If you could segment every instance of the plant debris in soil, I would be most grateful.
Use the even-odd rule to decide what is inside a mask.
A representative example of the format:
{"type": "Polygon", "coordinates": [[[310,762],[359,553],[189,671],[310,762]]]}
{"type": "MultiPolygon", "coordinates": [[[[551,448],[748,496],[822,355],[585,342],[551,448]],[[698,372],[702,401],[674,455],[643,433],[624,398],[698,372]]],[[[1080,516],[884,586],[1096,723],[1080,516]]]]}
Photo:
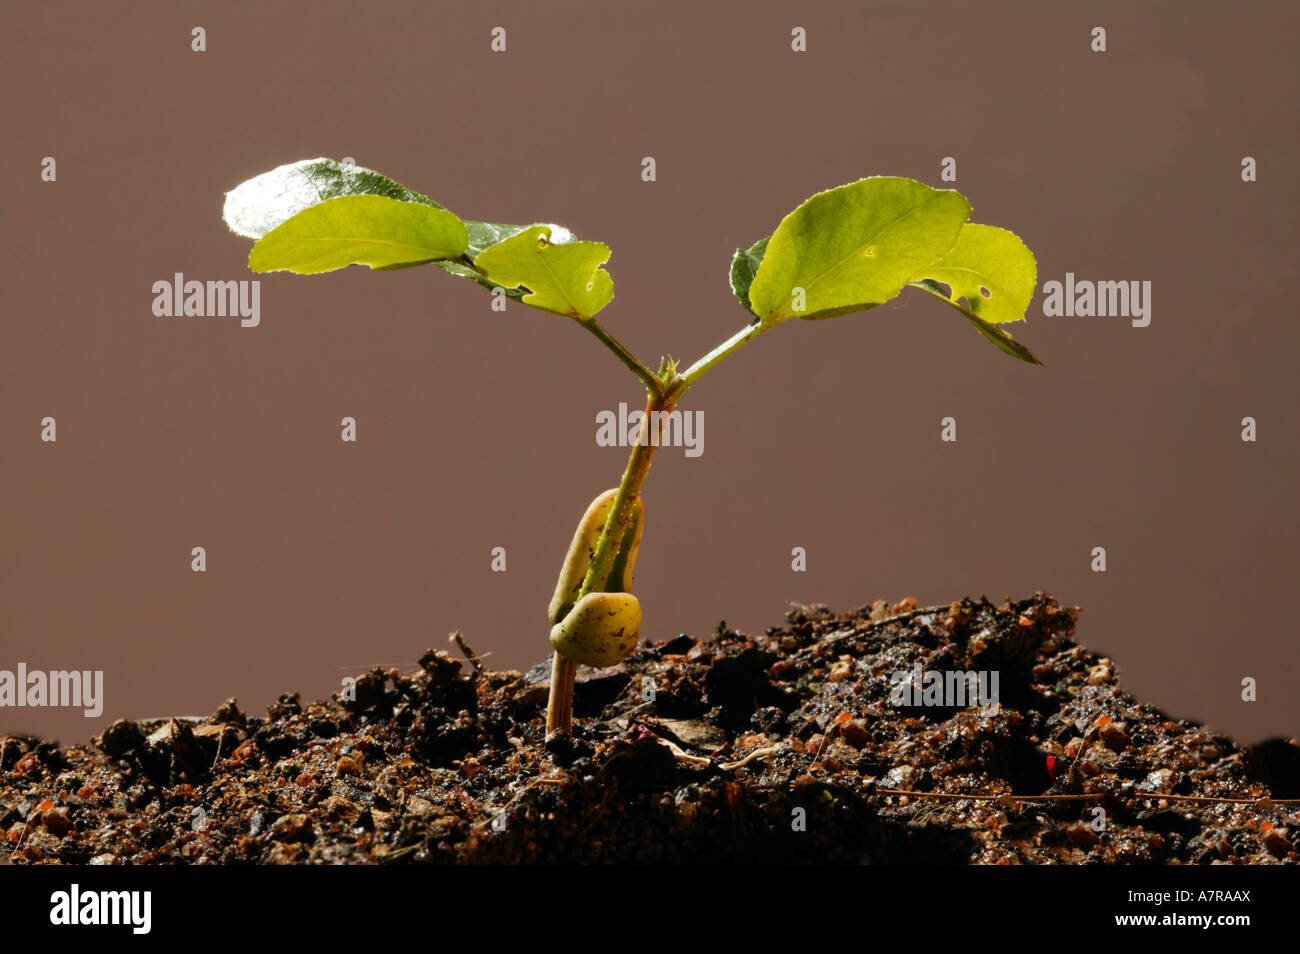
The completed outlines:
{"type": "Polygon", "coordinates": [[[283,695],[264,718],[247,717],[231,699],[205,720],[117,721],[90,745],[66,748],[30,737],[0,738],[0,851],[15,863],[459,863],[768,861],[866,863],[1296,863],[1300,754],[1296,741],[1274,739],[1251,748],[1140,703],[1118,688],[1114,664],[1072,642],[1078,611],[1041,594],[997,607],[982,598],[919,610],[911,599],[836,616],[822,607],[794,607],[785,626],[755,637],[720,627],[711,641],[686,635],[647,645],[615,668],[579,673],[572,735],[545,738],[548,663],[526,672],[487,670],[461,638],[468,665],[440,650],[426,652],[414,674],[377,668],[357,678],[345,697],[303,704],[297,695],[283,695]],[[999,706],[893,705],[891,675],[923,670],[998,672],[999,706]]]}

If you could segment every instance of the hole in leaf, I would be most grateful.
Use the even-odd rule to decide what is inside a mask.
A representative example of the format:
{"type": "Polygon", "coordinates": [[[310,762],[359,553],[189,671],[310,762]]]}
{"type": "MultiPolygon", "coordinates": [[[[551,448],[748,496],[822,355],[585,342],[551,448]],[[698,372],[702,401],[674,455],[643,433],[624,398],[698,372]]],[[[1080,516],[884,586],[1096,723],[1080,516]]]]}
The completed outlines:
{"type": "Polygon", "coordinates": [[[981,295],[985,298],[990,298],[990,290],[983,286],[980,286],[979,290],[981,295]]]}
{"type": "Polygon", "coordinates": [[[546,248],[549,244],[549,238],[544,234],[540,234],[537,239],[537,243],[539,248],[546,248]]]}

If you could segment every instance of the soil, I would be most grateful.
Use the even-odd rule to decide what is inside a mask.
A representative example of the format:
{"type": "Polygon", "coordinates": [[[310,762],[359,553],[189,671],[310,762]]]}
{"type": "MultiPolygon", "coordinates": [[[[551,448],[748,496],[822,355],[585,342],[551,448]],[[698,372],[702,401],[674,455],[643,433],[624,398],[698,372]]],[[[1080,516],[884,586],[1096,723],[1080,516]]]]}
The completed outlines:
{"type": "Polygon", "coordinates": [[[783,626],[758,637],[720,628],[710,641],[684,635],[646,647],[615,668],[579,674],[573,735],[545,739],[548,662],[526,673],[497,671],[430,649],[414,674],[376,669],[359,677],[349,698],[306,703],[286,694],[262,718],[246,717],[231,699],[208,719],[115,723],[90,745],[65,748],[31,737],[0,738],[0,846],[13,863],[468,863],[757,861],[887,863],[1296,863],[1300,786],[1300,745],[1280,738],[1249,747],[1140,703],[1118,688],[1114,665],[1072,641],[1078,613],[1042,594],[996,607],[984,599],[919,610],[911,600],[836,616],[822,607],[795,607],[783,626]],[[919,664],[928,671],[997,671],[999,707],[894,705],[891,675],[919,664]]]}

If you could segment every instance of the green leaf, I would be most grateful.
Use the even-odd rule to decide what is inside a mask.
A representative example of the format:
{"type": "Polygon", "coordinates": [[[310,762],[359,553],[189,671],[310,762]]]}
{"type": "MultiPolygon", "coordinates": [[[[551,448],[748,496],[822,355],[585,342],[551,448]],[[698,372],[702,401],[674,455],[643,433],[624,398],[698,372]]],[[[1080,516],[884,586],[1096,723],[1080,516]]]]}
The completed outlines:
{"type": "Polygon", "coordinates": [[[910,284],[936,296],[964,315],[980,334],[1005,353],[1024,361],[1039,365],[1043,364],[1032,352],[999,326],[992,324],[978,316],[968,308],[952,299],[945,287],[930,279],[923,279],[910,284]]]}
{"type": "Polygon", "coordinates": [[[254,245],[249,258],[249,268],[258,272],[285,270],[303,274],[314,274],[334,270],[352,264],[364,264],[376,269],[418,264],[462,255],[468,245],[467,227],[450,212],[424,204],[371,195],[352,195],[333,198],[304,210],[271,231],[254,245]]]}
{"type": "Polygon", "coordinates": [[[872,177],[814,195],[785,217],[771,237],[748,290],[751,311],[764,321],[773,322],[792,317],[829,317],[881,304],[896,296],[909,279],[952,247],[972,208],[965,198],[953,190],[937,190],[908,178],[872,177]],[[795,289],[804,291],[804,309],[796,311],[795,289]]]}
{"type": "Polygon", "coordinates": [[[1023,320],[1036,288],[1036,263],[1033,255],[1020,238],[1010,231],[987,225],[967,224],[962,229],[953,248],[940,258],[917,273],[913,279],[929,279],[949,285],[951,302],[966,298],[968,310],[987,322],[998,323],[1023,320]]]}
{"type": "Polygon", "coordinates": [[[568,233],[559,226],[533,225],[489,247],[474,258],[474,264],[491,282],[506,288],[527,288],[521,301],[536,308],[581,319],[591,318],[609,303],[613,296],[613,280],[601,266],[610,258],[610,249],[602,243],[570,240],[568,233]]]}
{"type": "Polygon", "coordinates": [[[760,239],[747,250],[737,249],[733,257],[730,272],[730,279],[733,293],[742,306],[751,311],[749,291],[756,273],[762,261],[771,236],[760,239]]]}
{"type": "Polygon", "coordinates": [[[333,198],[346,195],[375,195],[406,202],[415,202],[438,209],[444,208],[427,197],[407,189],[398,183],[374,171],[324,158],[317,158],[284,165],[246,181],[227,193],[223,213],[224,219],[233,231],[246,237],[259,239],[302,211],[333,198]]]}
{"type": "Polygon", "coordinates": [[[465,220],[469,235],[468,255],[471,259],[476,258],[489,248],[530,227],[526,226],[490,223],[465,220]]]}
{"type": "MultiPolygon", "coordinates": [[[[487,249],[513,235],[525,230],[527,226],[479,222],[471,220],[463,220],[468,230],[468,247],[465,255],[471,260],[487,249]]],[[[436,266],[453,275],[473,280],[489,290],[493,290],[501,286],[476,270],[464,261],[444,260],[433,262],[436,266]]],[[[515,300],[522,300],[526,291],[515,288],[504,288],[506,296],[515,300]]]]}

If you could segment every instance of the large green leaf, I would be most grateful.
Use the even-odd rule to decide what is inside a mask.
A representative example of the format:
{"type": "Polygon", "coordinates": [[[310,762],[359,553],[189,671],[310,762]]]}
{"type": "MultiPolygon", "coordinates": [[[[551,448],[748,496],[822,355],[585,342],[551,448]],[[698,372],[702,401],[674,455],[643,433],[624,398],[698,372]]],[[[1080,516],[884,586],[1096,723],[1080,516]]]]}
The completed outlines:
{"type": "Polygon", "coordinates": [[[828,317],[874,306],[892,299],[917,272],[951,249],[972,208],[965,198],[954,190],[937,190],[908,178],[872,177],[814,195],[785,217],[772,235],[747,291],[752,313],[769,323],[791,317],[828,317]],[[802,288],[805,308],[796,311],[795,290],[802,288]]]}
{"type": "Polygon", "coordinates": [[[407,202],[416,202],[438,209],[443,207],[425,196],[407,189],[393,180],[374,171],[353,165],[346,165],[331,159],[317,158],[284,165],[246,181],[227,193],[222,216],[233,231],[246,237],[259,239],[302,211],[330,199],[346,195],[376,195],[407,202]]]}
{"type": "Polygon", "coordinates": [[[1020,238],[1010,231],[992,226],[968,223],[962,229],[953,248],[941,258],[917,273],[913,279],[930,279],[950,286],[950,301],[966,300],[968,309],[986,322],[999,323],[1023,320],[1036,288],[1036,263],[1033,255],[1020,238]]]}
{"type": "Polygon", "coordinates": [[[613,296],[613,280],[601,266],[610,258],[610,249],[602,243],[570,240],[567,231],[555,226],[538,224],[520,231],[493,245],[474,257],[474,265],[485,274],[490,283],[507,288],[527,288],[522,302],[540,309],[581,319],[591,318],[609,303],[613,296]]]}
{"type": "Polygon", "coordinates": [[[469,239],[465,225],[452,213],[428,205],[374,195],[352,195],[333,198],[296,214],[255,243],[249,258],[249,269],[260,272],[286,270],[302,274],[314,274],[362,263],[373,268],[389,268],[457,257],[465,252],[469,239]]]}
{"type": "Polygon", "coordinates": [[[975,328],[984,337],[1005,353],[1032,364],[1042,365],[1041,361],[1031,351],[998,325],[992,324],[974,313],[967,307],[950,297],[945,287],[930,279],[923,279],[910,284],[941,299],[961,313],[975,328]]]}

